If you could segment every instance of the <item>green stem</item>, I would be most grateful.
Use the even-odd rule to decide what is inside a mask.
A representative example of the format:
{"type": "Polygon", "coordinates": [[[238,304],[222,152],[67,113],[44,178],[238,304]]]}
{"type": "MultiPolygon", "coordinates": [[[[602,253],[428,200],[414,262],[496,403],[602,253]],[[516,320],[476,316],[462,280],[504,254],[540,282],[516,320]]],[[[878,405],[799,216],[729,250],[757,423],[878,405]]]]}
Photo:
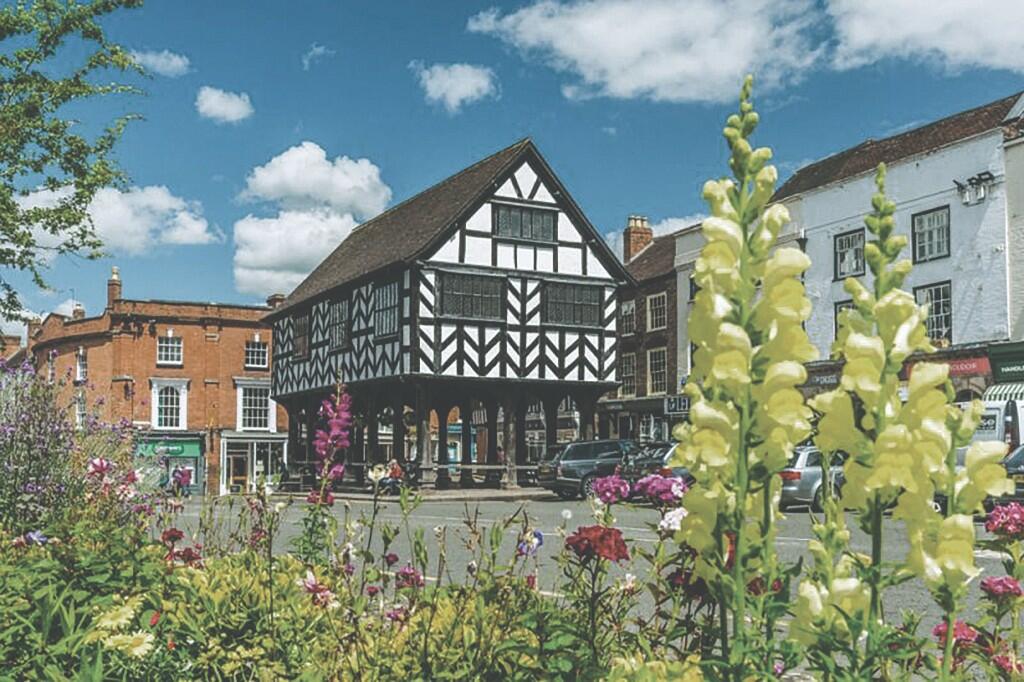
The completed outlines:
{"type": "Polygon", "coordinates": [[[947,626],[940,679],[945,681],[951,679],[953,658],[955,616],[955,612],[949,610],[946,614],[945,622],[947,626]]]}
{"type": "Polygon", "coordinates": [[[871,564],[872,570],[871,593],[868,627],[873,631],[875,622],[880,613],[880,601],[881,593],[879,587],[881,576],[882,552],[882,507],[880,495],[876,492],[871,508],[871,525],[872,545],[871,564]]]}

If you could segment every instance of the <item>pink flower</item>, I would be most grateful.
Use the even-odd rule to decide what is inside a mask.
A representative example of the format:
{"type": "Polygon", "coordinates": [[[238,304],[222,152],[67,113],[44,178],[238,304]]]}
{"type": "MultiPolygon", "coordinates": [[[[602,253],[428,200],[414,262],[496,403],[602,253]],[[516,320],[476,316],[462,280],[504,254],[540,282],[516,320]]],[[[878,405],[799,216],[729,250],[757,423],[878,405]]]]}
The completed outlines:
{"type": "Polygon", "coordinates": [[[307,570],[305,579],[300,578],[296,582],[306,593],[310,595],[312,602],[317,606],[323,608],[334,608],[339,605],[335,596],[327,586],[319,581],[311,570],[307,570]]]}
{"type": "Polygon", "coordinates": [[[380,587],[373,585],[368,585],[366,591],[368,596],[373,597],[380,593],[381,589],[380,587]]]}
{"type": "Polygon", "coordinates": [[[992,576],[982,580],[980,586],[982,590],[990,599],[997,600],[1007,597],[1019,597],[1024,595],[1024,590],[1016,579],[1010,576],[1002,576],[998,577],[992,576]]]}
{"type": "Polygon", "coordinates": [[[986,523],[986,530],[1005,539],[1021,539],[1024,535],[1024,506],[1016,502],[997,506],[990,512],[986,523]]]}
{"type": "Polygon", "coordinates": [[[1004,672],[1008,674],[1020,673],[1024,672],[1024,662],[1016,660],[1014,656],[1005,655],[997,655],[992,658],[992,661],[995,666],[1004,672]]]}
{"type": "MultiPolygon", "coordinates": [[[[974,643],[978,636],[978,632],[968,624],[961,620],[956,620],[954,627],[953,636],[955,645],[968,645],[974,643]]],[[[934,627],[932,633],[938,640],[940,645],[945,645],[948,626],[944,620],[934,627]]]]}
{"type": "Polygon", "coordinates": [[[337,463],[331,467],[327,475],[328,479],[332,481],[339,481],[343,479],[345,474],[345,465],[342,463],[337,463]]]}
{"type": "Polygon", "coordinates": [[[388,567],[392,566],[399,561],[398,555],[392,552],[386,554],[383,558],[388,567]]]}
{"type": "Polygon", "coordinates": [[[389,611],[385,615],[386,618],[394,622],[401,623],[407,619],[408,615],[408,611],[403,607],[399,607],[389,611]]]}
{"type": "Polygon", "coordinates": [[[680,477],[666,477],[659,474],[651,474],[640,479],[634,486],[634,493],[648,498],[652,503],[663,505],[676,505],[681,501],[687,489],[685,482],[680,477]]]}
{"type": "Polygon", "coordinates": [[[399,570],[396,574],[396,587],[400,589],[407,588],[417,588],[422,587],[425,583],[423,577],[417,569],[411,565],[407,565],[399,570]]]}
{"type": "Polygon", "coordinates": [[[112,462],[104,458],[91,458],[88,463],[88,475],[91,477],[102,477],[113,470],[114,466],[112,462]]]}
{"type": "Polygon", "coordinates": [[[612,474],[614,475],[598,478],[594,481],[593,488],[594,494],[603,502],[610,505],[620,501],[628,499],[630,492],[630,487],[628,483],[617,474],[612,474]]]}
{"type": "Polygon", "coordinates": [[[164,545],[172,545],[180,541],[184,538],[184,533],[179,529],[172,527],[163,531],[161,535],[161,540],[164,545]]]}
{"type": "Polygon", "coordinates": [[[526,583],[527,587],[531,590],[535,590],[537,583],[537,576],[534,574],[528,574],[525,578],[526,583]]]}
{"type": "Polygon", "coordinates": [[[332,506],[335,500],[333,494],[329,491],[325,491],[323,496],[321,498],[320,491],[313,489],[308,495],[306,501],[310,504],[317,505],[332,506]]]}

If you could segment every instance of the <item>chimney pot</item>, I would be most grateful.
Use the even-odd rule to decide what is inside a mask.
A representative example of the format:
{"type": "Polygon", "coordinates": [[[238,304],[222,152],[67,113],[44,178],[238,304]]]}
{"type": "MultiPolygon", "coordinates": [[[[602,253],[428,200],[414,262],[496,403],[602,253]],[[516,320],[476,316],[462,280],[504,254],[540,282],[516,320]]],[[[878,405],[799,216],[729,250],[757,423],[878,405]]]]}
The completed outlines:
{"type": "Polygon", "coordinates": [[[119,269],[116,265],[111,268],[111,276],[107,283],[107,308],[112,309],[116,301],[121,300],[122,296],[122,282],[120,276],[119,269]]]}
{"type": "Polygon", "coordinates": [[[84,319],[86,314],[85,310],[81,303],[77,302],[74,305],[72,312],[72,319],[77,320],[84,319]]]}
{"type": "Polygon", "coordinates": [[[623,262],[628,263],[653,240],[653,232],[647,223],[647,218],[643,216],[633,214],[628,216],[627,225],[623,233],[623,262]]]}
{"type": "Polygon", "coordinates": [[[272,309],[275,309],[281,305],[285,300],[285,296],[280,293],[270,294],[266,300],[267,306],[272,309]]]}

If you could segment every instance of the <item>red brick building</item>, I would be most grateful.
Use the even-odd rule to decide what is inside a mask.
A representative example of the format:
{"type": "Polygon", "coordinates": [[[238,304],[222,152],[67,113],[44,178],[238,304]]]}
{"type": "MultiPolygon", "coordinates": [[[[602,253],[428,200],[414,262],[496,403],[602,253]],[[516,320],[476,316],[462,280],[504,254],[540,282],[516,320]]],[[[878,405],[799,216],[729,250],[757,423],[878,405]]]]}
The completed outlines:
{"type": "Polygon", "coordinates": [[[128,421],[138,430],[137,452],[140,457],[152,457],[169,471],[178,466],[192,472],[193,491],[217,494],[250,490],[260,474],[286,473],[287,455],[287,416],[270,398],[271,332],[262,320],[276,301],[272,296],[267,306],[128,299],[122,297],[122,282],[115,267],[107,284],[107,305],[99,315],[88,317],[79,304],[70,318],[56,313],[29,325],[28,348],[39,370],[51,377],[69,377],[69,402],[79,423],[92,415],[109,422],[128,421]]]}
{"type": "Polygon", "coordinates": [[[623,262],[635,283],[620,289],[618,331],[619,391],[602,399],[598,409],[600,431],[616,437],[643,440],[668,440],[674,423],[682,420],[688,408],[687,399],[680,394],[680,366],[686,367],[685,349],[678,348],[678,318],[680,305],[675,267],[676,233],[655,237],[646,217],[630,216],[623,232],[623,262]]]}

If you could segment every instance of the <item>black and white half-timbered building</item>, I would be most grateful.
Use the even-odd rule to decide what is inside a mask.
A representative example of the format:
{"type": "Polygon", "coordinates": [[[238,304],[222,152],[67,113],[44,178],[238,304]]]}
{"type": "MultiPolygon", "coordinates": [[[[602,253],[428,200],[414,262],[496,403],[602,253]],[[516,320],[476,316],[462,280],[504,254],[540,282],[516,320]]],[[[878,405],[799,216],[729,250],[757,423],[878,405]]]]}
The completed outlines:
{"type": "MultiPolygon", "coordinates": [[[[502,413],[504,451],[511,462],[524,462],[526,406],[539,400],[550,415],[567,396],[579,406],[582,438],[593,437],[595,404],[599,396],[616,387],[617,289],[630,278],[533,144],[527,138],[480,161],[357,227],[268,317],[274,328],[272,397],[290,412],[293,468],[312,460],[310,435],[315,427],[318,407],[340,379],[352,394],[361,428],[356,430],[353,452],[366,454],[366,462],[379,461],[378,428],[382,414],[392,423],[394,456],[403,459],[408,407],[415,416],[416,445],[426,480],[433,477],[436,462],[430,451],[431,410],[437,412],[438,443],[447,443],[447,416],[454,407],[464,416],[461,437],[462,464],[469,464],[472,450],[469,417],[478,408],[487,411],[487,463],[496,463],[498,409],[502,413]]],[[[448,467],[436,467],[437,485],[448,483],[448,467]]],[[[549,442],[554,442],[557,419],[550,419],[549,442]]],[[[462,483],[473,481],[464,466],[462,483]]]]}

